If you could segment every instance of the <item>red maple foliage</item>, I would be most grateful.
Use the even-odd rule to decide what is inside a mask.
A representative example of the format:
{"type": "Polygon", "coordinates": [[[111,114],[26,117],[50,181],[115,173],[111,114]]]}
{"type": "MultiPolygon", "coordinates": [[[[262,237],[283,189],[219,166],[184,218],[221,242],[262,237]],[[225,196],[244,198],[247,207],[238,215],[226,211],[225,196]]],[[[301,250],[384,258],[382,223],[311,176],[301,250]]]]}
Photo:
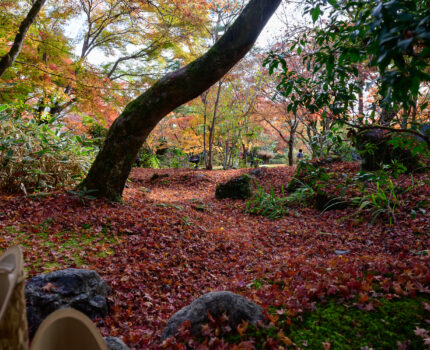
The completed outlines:
{"type": "MultiPolygon", "coordinates": [[[[333,296],[345,301],[358,296],[358,306],[371,310],[373,297],[383,296],[389,298],[430,292],[430,256],[419,253],[430,249],[430,222],[425,215],[410,218],[410,204],[429,197],[429,187],[424,185],[404,195],[405,209],[399,208],[396,226],[378,219],[372,227],[367,220],[357,222],[350,218],[356,209],[335,210],[324,213],[312,208],[298,208],[278,221],[246,214],[244,201],[216,200],[214,196],[216,184],[250,170],[212,171],[134,169],[124,195],[124,203],[110,203],[100,200],[87,200],[62,191],[45,196],[0,196],[0,249],[18,243],[24,244],[24,255],[29,276],[48,271],[55,261],[55,268],[80,266],[95,269],[114,290],[110,297],[111,311],[108,317],[97,322],[103,335],[119,336],[134,349],[156,348],[160,346],[161,331],[172,314],[206,292],[220,290],[230,290],[243,295],[264,307],[277,306],[277,315],[271,315],[272,323],[279,317],[290,318],[306,310],[312,310],[318,302],[333,296]],[[73,237],[83,241],[82,246],[70,245],[65,249],[60,248],[73,237]],[[256,280],[265,281],[259,289],[251,287],[256,280]],[[153,173],[170,175],[151,180],[153,173]],[[338,255],[335,251],[348,251],[346,255],[338,255]],[[30,239],[22,241],[23,231],[30,239]]],[[[265,169],[259,180],[267,189],[272,185],[278,194],[295,173],[293,167],[265,169]]],[[[358,171],[355,164],[335,164],[332,171],[339,174],[358,171]]],[[[416,174],[418,180],[426,177],[416,174]]]]}

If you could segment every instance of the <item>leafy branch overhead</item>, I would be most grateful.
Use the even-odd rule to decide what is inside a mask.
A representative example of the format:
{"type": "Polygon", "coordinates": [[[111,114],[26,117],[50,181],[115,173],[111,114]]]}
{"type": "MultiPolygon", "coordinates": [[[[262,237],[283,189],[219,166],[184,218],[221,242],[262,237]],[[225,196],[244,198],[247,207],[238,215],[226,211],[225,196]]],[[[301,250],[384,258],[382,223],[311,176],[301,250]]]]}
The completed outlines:
{"type": "MultiPolygon", "coordinates": [[[[383,109],[399,111],[401,107],[406,111],[414,107],[420,94],[420,86],[430,80],[428,69],[430,54],[430,11],[425,1],[396,0],[392,1],[321,1],[307,0],[304,6],[304,13],[311,16],[315,25],[305,33],[289,39],[289,49],[284,53],[272,52],[265,62],[273,73],[280,66],[282,78],[279,85],[280,90],[286,95],[292,95],[291,110],[296,111],[299,106],[305,106],[314,112],[324,107],[328,108],[327,114],[339,115],[347,112],[364,88],[364,69],[371,73],[372,79],[367,79],[366,83],[376,85],[380,97],[378,101],[383,109]],[[302,74],[289,68],[286,58],[292,55],[300,55],[307,66],[307,74],[302,74]]],[[[419,106],[424,110],[427,104],[419,106]]]]}

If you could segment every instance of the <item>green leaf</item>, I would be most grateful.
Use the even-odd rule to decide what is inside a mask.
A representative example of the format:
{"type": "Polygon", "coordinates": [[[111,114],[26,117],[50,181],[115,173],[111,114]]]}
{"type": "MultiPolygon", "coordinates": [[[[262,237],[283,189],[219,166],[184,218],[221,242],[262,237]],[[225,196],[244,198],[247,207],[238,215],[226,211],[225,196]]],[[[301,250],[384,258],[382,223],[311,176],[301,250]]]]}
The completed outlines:
{"type": "Polygon", "coordinates": [[[413,38],[407,38],[409,39],[401,40],[397,43],[397,47],[398,47],[403,50],[407,50],[412,43],[413,42],[413,38]]]}
{"type": "Polygon", "coordinates": [[[13,149],[9,149],[7,153],[6,154],[6,158],[10,159],[12,158],[14,153],[13,149]]]}
{"type": "Polygon", "coordinates": [[[416,76],[415,75],[412,79],[411,93],[415,96],[417,96],[419,91],[420,83],[420,79],[416,76]]]}
{"type": "Polygon", "coordinates": [[[312,18],[313,22],[315,23],[320,15],[321,12],[320,7],[318,4],[317,6],[310,11],[312,18]]]}

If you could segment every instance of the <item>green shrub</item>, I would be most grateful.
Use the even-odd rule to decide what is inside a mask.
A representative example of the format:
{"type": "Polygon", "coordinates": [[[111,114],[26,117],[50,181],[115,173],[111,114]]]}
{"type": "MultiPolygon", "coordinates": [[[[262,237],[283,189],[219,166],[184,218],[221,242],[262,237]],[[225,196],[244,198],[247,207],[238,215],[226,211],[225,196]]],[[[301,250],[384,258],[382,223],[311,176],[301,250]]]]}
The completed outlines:
{"type": "Polygon", "coordinates": [[[70,186],[75,184],[86,172],[91,164],[94,154],[93,148],[83,146],[86,142],[85,136],[74,135],[66,131],[64,126],[54,118],[47,120],[42,124],[38,124],[35,120],[22,116],[22,113],[17,113],[14,107],[0,106],[0,190],[11,193],[15,193],[20,191],[29,192],[40,189],[50,189],[60,186],[70,186]]]}
{"type": "Polygon", "coordinates": [[[314,191],[318,182],[325,182],[329,180],[329,176],[325,168],[321,166],[313,164],[312,162],[304,161],[300,161],[295,174],[292,179],[287,186],[287,192],[293,192],[304,185],[311,187],[314,191]]]}
{"type": "MultiPolygon", "coordinates": [[[[271,219],[276,219],[288,214],[288,210],[287,207],[288,203],[288,199],[284,197],[278,197],[274,192],[272,186],[269,193],[266,193],[262,187],[257,183],[257,189],[252,196],[248,201],[246,205],[246,212],[255,215],[260,215],[268,217],[271,219]]],[[[282,191],[283,194],[283,188],[282,191]]]]}
{"type": "Polygon", "coordinates": [[[189,162],[189,158],[187,154],[181,150],[177,148],[172,148],[167,149],[164,155],[158,155],[157,157],[159,161],[159,167],[162,168],[177,168],[188,167],[190,163],[189,162]]]}
{"type": "Polygon", "coordinates": [[[145,146],[143,146],[140,150],[137,157],[138,163],[137,165],[140,167],[147,168],[159,169],[160,167],[160,161],[158,158],[152,151],[149,147],[145,146]]]}
{"type": "Polygon", "coordinates": [[[99,124],[95,122],[94,122],[89,125],[87,132],[89,134],[90,138],[88,145],[96,146],[99,150],[100,149],[104,142],[108,132],[108,129],[99,124]]]}
{"type": "Polygon", "coordinates": [[[363,195],[353,199],[353,203],[358,206],[358,209],[356,215],[360,214],[364,209],[369,212],[372,218],[371,223],[372,225],[376,218],[382,214],[388,218],[390,225],[396,221],[395,212],[396,206],[400,203],[395,192],[395,187],[392,181],[390,179],[386,182],[381,182],[377,181],[374,189],[370,188],[366,189],[363,195]]]}
{"type": "Polygon", "coordinates": [[[311,186],[305,185],[307,184],[302,184],[302,186],[298,188],[286,198],[287,201],[289,205],[296,204],[303,206],[307,205],[308,202],[315,197],[316,193],[311,186]]]}

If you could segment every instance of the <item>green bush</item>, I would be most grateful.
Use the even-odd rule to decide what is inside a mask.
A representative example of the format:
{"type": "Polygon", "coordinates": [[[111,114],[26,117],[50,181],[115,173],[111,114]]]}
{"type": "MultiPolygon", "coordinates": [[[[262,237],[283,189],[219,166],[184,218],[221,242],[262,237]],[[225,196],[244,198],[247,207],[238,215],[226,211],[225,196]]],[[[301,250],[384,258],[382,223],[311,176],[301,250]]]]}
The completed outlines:
{"type": "Polygon", "coordinates": [[[152,151],[149,147],[145,146],[143,146],[140,150],[137,157],[138,163],[137,165],[140,167],[147,168],[159,169],[160,167],[160,161],[158,158],[152,151]]]}
{"type": "Polygon", "coordinates": [[[89,125],[87,132],[90,136],[90,140],[88,140],[88,145],[92,145],[98,147],[96,148],[100,149],[104,142],[108,132],[108,129],[99,124],[95,122],[89,125]]]}
{"type": "Polygon", "coordinates": [[[304,185],[308,186],[315,190],[317,189],[316,186],[318,182],[325,182],[329,180],[329,176],[325,168],[317,164],[313,164],[312,162],[304,161],[300,161],[295,175],[287,186],[287,191],[293,192],[304,185]]]}
{"type": "Polygon", "coordinates": [[[288,203],[288,199],[283,196],[279,197],[275,194],[272,186],[269,193],[266,193],[264,189],[257,183],[257,189],[252,196],[248,201],[246,205],[246,212],[255,215],[260,215],[268,217],[271,219],[276,219],[288,214],[288,210],[287,207],[288,203]]]}
{"type": "Polygon", "coordinates": [[[178,168],[187,167],[190,165],[189,160],[189,158],[187,154],[181,150],[177,148],[169,148],[165,153],[165,154],[160,156],[160,155],[157,156],[159,160],[159,167],[162,168],[178,168]]]}
{"type": "Polygon", "coordinates": [[[377,181],[375,189],[369,188],[365,190],[362,196],[353,199],[353,204],[357,205],[358,207],[356,215],[360,214],[364,210],[368,211],[372,217],[371,224],[376,220],[376,218],[382,214],[388,217],[390,225],[396,221],[395,212],[396,206],[400,203],[395,192],[395,187],[392,181],[388,180],[387,182],[381,182],[377,181]]]}
{"type": "Polygon", "coordinates": [[[82,146],[87,142],[85,136],[74,135],[66,131],[64,126],[55,118],[46,121],[42,124],[38,124],[34,119],[30,119],[24,116],[13,107],[0,106],[0,190],[11,193],[15,193],[20,191],[29,192],[40,189],[50,189],[60,186],[71,186],[81,179],[90,166],[94,156],[94,148],[82,146]]]}

